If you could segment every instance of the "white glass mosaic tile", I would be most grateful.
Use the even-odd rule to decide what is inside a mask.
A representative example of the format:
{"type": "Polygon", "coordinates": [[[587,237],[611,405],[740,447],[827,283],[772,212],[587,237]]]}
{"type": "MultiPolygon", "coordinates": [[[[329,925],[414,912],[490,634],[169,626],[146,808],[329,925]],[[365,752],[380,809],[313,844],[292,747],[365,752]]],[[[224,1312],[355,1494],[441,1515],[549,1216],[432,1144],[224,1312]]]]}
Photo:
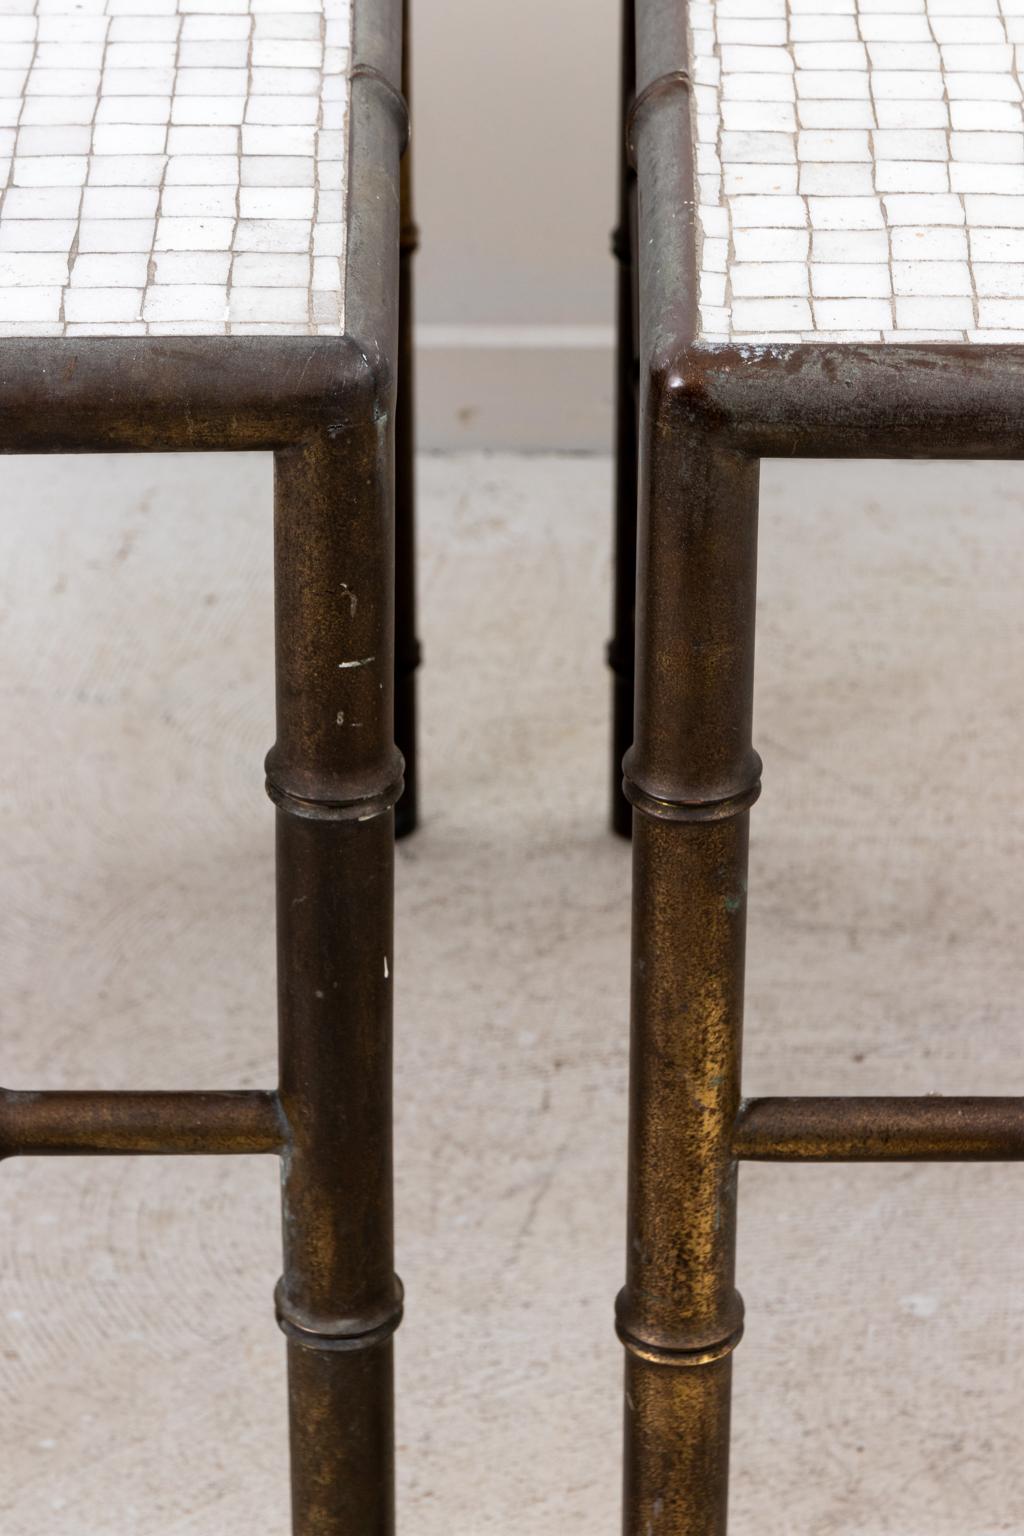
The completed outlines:
{"type": "Polygon", "coordinates": [[[708,341],[937,341],[1018,342],[1024,339],[1024,0],[690,0],[690,19],[698,215],[701,337],[708,341]]]}
{"type": "Polygon", "coordinates": [[[343,327],[344,215],[352,0],[0,0],[0,336],[339,334],[343,327]]]}

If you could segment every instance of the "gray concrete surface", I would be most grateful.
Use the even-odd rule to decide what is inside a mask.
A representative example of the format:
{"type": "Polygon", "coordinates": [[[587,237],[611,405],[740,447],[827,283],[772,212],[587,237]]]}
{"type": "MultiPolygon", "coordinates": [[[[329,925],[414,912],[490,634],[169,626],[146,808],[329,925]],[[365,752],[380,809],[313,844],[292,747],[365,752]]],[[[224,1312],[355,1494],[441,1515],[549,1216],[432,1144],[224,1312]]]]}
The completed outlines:
{"type": "MultiPolygon", "coordinates": [[[[422,462],[425,828],[398,858],[398,1257],[410,1298],[398,1362],[401,1527],[415,1536],[565,1536],[617,1529],[620,1360],[610,1314],[622,1267],[628,852],[604,833],[608,462],[474,457],[422,462]]],[[[262,795],[261,757],[272,736],[269,467],[263,459],[0,460],[0,688],[4,749],[0,910],[0,1081],[13,1086],[250,1086],[273,1080],[272,814],[262,795]]],[[[1021,1092],[1021,809],[1019,803],[1024,483],[1018,467],[803,465],[765,468],[757,740],[767,764],[753,838],[747,1076],[749,1092],[1021,1092]]],[[[283,1348],[270,1311],[277,1261],[276,1169],[267,1161],[8,1162],[0,1170],[0,1528],[5,1536],[239,1536],[287,1531],[283,1348]]],[[[1024,1526],[1021,1169],[745,1169],[739,1259],[749,1330],[736,1360],[733,1536],[992,1536],[1024,1526]]]]}

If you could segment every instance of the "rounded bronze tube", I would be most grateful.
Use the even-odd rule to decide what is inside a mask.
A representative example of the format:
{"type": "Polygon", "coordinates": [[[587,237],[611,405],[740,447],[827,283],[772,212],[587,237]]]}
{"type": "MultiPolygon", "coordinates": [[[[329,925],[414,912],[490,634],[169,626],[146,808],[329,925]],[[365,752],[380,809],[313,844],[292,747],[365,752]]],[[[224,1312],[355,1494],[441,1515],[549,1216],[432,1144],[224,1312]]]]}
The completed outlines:
{"type": "Polygon", "coordinates": [[[627,1282],[617,1307],[620,1336],[627,1347],[624,1536],[644,1536],[653,1528],[669,1536],[724,1536],[728,1486],[729,1360],[742,1329],[742,1304],[734,1285],[736,1180],[730,1140],[738,1100],[743,978],[748,814],[694,823],[664,820],[638,809],[634,829],[634,933],[630,1156],[627,1282]]]}
{"type": "Polygon", "coordinates": [[[752,357],[749,349],[732,345],[680,349],[678,376],[691,393],[696,406],[728,434],[738,452],[765,457],[1018,459],[1024,456],[1024,347],[1015,344],[980,349],[964,342],[936,346],[907,344],[778,345],[752,357]]]}
{"type": "Polygon", "coordinates": [[[801,1162],[954,1161],[1024,1160],[1024,1098],[950,1098],[932,1095],[918,1098],[854,1097],[843,1098],[795,1097],[754,1099],[741,1104],[733,1139],[734,1156],[743,1160],[801,1162]]]}
{"type": "Polygon", "coordinates": [[[363,358],[351,337],[233,337],[161,337],[139,347],[137,338],[5,338],[3,367],[0,371],[0,453],[150,452],[275,450],[303,438],[317,422],[338,429],[366,406],[358,384],[363,358]]]}
{"type": "Polygon", "coordinates": [[[725,1357],[693,1369],[673,1369],[626,1355],[624,1505],[629,1514],[626,1531],[680,1533],[690,1536],[725,1536],[731,1397],[731,1357],[725,1357]]]}
{"type": "Polygon", "coordinates": [[[742,1332],[742,1303],[735,1287],[736,1168],[731,1139],[739,1105],[749,808],[758,794],[760,763],[751,745],[758,469],[689,421],[677,398],[653,374],[647,381],[642,412],[638,558],[636,740],[626,759],[625,791],[633,806],[633,936],[627,1278],[617,1309],[618,1330],[627,1351],[623,1530],[626,1536],[724,1536],[727,1510],[730,1356],[742,1332]]]}
{"type": "Polygon", "coordinates": [[[275,1093],[260,1091],[216,1092],[107,1092],[103,1091],[37,1092],[0,1090],[0,1158],[17,1155],[212,1155],[281,1152],[285,1133],[277,1097],[275,1093]]]}
{"type": "Polygon", "coordinates": [[[615,390],[615,471],[612,635],[606,655],[612,676],[611,828],[618,834],[629,838],[632,828],[632,809],[622,792],[622,761],[633,740],[637,509],[637,404],[636,275],[633,250],[635,230],[635,177],[626,155],[626,125],[635,87],[635,0],[623,0],[621,55],[618,208],[617,226],[612,238],[612,250],[617,262],[615,390]]]}
{"type": "Polygon", "coordinates": [[[362,1536],[380,1536],[395,1529],[392,1346],[389,1342],[372,1349],[347,1353],[307,1349],[289,1341],[288,1352],[288,1381],[290,1401],[302,1409],[291,1416],[290,1443],[293,1495],[293,1529],[297,1536],[333,1536],[336,1531],[362,1536]]]}
{"type": "Polygon", "coordinates": [[[294,1536],[391,1536],[394,1526],[391,1335],[401,1316],[401,1289],[394,1274],[391,1127],[394,805],[401,788],[401,763],[393,744],[393,541],[389,410],[337,439],[324,435],[277,456],[275,481],[278,738],[268,760],[268,788],[277,805],[277,864],[280,1097],[291,1135],[282,1162],[284,1270],[276,1299],[278,1318],[288,1340],[294,1536]]]}
{"type": "MultiPolygon", "coordinates": [[[[401,216],[399,292],[398,372],[397,376],[395,516],[396,543],[395,678],[395,740],[405,762],[404,790],[396,808],[396,835],[402,837],[414,831],[418,818],[417,726],[416,672],[420,663],[420,647],[416,632],[415,494],[415,384],[413,256],[418,246],[418,231],[414,221],[412,147],[407,148],[401,165],[401,216]]],[[[411,4],[406,0],[403,10],[403,93],[408,106],[411,99],[411,4]]]]}

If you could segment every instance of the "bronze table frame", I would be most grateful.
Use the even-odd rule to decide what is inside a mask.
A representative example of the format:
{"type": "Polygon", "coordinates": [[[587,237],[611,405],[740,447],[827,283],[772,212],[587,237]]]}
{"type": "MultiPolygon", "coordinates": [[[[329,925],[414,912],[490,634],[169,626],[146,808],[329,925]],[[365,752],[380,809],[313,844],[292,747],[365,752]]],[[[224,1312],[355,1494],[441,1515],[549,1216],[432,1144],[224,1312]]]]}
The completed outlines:
{"type": "MultiPolygon", "coordinates": [[[[1013,345],[715,345],[699,343],[686,0],[634,0],[626,0],[623,43],[623,152],[620,232],[617,620],[610,656],[616,675],[617,744],[628,745],[633,647],[633,558],[636,564],[636,687],[634,743],[625,755],[624,793],[632,809],[634,875],[627,1274],[617,1305],[617,1331],[626,1348],[624,1510],[625,1536],[725,1536],[732,1357],[742,1332],[744,1310],[734,1282],[738,1161],[1018,1160],[1024,1157],[1024,1098],[741,1098],[740,1071],[749,811],[760,793],[761,763],[751,743],[759,464],[767,456],[1024,459],[1024,349],[1013,345]]],[[[621,831],[629,828],[616,798],[612,815],[621,831]]]]}
{"type": "MultiPolygon", "coordinates": [[[[12,341],[0,342],[0,453],[270,450],[274,455],[277,740],[267,759],[267,789],[276,806],[280,1082],[273,1092],[0,1092],[0,1156],[274,1153],[281,1157],[284,1273],[276,1294],[277,1318],[287,1338],[294,1536],[389,1536],[394,1527],[392,1335],[401,1318],[402,1292],[393,1270],[391,1055],[394,810],[403,788],[403,759],[394,742],[397,690],[399,743],[413,763],[415,638],[413,609],[411,343],[411,177],[398,171],[408,132],[407,106],[398,85],[403,65],[403,0],[356,0],[352,63],[345,337],[12,341]],[[399,533],[398,644],[395,635],[395,502],[399,533]],[[359,731],[342,729],[345,715],[360,721],[359,731]]],[[[399,812],[405,831],[416,822],[411,793],[399,812]]]]}

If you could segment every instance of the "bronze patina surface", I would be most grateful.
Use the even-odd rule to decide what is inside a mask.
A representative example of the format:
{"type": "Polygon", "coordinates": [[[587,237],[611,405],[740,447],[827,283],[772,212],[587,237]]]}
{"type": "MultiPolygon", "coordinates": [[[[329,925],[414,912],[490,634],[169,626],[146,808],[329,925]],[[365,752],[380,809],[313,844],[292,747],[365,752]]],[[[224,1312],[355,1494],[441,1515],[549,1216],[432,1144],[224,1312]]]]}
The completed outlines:
{"type": "MultiPolygon", "coordinates": [[[[396,463],[395,508],[396,540],[395,741],[405,760],[405,788],[396,810],[396,834],[402,837],[415,829],[418,817],[416,673],[421,659],[416,623],[415,496],[415,380],[413,335],[414,311],[413,258],[419,244],[419,232],[414,220],[412,158],[411,145],[402,157],[401,172],[398,369],[396,409],[396,463]]],[[[411,4],[406,0],[403,22],[402,80],[406,102],[411,104],[411,4]]]]}

